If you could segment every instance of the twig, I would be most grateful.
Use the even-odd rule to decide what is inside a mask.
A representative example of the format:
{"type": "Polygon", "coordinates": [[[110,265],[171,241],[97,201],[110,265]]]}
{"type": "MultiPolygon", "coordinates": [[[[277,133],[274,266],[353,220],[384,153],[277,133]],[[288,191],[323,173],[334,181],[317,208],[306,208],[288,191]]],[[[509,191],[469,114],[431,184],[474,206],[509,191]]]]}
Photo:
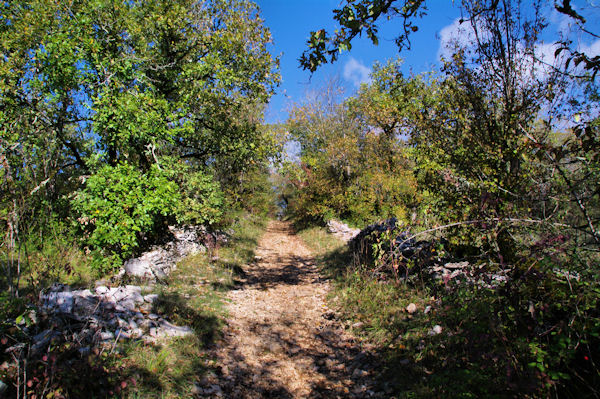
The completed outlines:
{"type": "Polygon", "coordinates": [[[414,234],[400,242],[398,246],[398,250],[394,251],[394,253],[398,251],[402,246],[405,243],[421,235],[462,225],[468,225],[482,223],[490,223],[495,222],[499,223],[503,222],[518,223],[531,223],[538,224],[547,223],[555,226],[571,228],[573,227],[562,223],[548,222],[547,220],[533,219],[505,218],[490,218],[492,219],[478,220],[473,220],[458,222],[451,223],[446,225],[440,226],[422,231],[414,234]]]}
{"type": "Polygon", "coordinates": [[[30,192],[30,195],[32,195],[47,184],[51,177],[49,177],[43,181],[30,192]]]}
{"type": "Polygon", "coordinates": [[[154,159],[159,170],[161,170],[162,169],[160,165],[159,161],[155,153],[155,147],[154,143],[150,143],[147,147],[150,151],[154,159]]]}
{"type": "Polygon", "coordinates": [[[112,354],[115,348],[119,338],[121,334],[122,329],[120,327],[117,334],[117,335],[113,344],[110,352],[108,353],[111,354],[112,354]]]}

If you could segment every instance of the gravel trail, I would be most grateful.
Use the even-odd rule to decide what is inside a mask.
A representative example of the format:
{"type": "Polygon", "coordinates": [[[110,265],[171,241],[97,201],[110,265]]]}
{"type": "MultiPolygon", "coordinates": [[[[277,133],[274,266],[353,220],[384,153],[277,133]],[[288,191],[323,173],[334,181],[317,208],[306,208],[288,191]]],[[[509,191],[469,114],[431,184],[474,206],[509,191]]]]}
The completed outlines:
{"type": "Polygon", "coordinates": [[[214,350],[218,372],[205,378],[201,391],[203,397],[244,398],[355,398],[386,397],[376,391],[374,383],[376,359],[370,352],[370,348],[363,346],[345,330],[332,311],[327,308],[325,298],[329,289],[329,283],[319,272],[311,253],[294,233],[288,222],[271,221],[258,246],[254,263],[244,267],[238,289],[229,292],[228,320],[223,339],[214,350]]]}

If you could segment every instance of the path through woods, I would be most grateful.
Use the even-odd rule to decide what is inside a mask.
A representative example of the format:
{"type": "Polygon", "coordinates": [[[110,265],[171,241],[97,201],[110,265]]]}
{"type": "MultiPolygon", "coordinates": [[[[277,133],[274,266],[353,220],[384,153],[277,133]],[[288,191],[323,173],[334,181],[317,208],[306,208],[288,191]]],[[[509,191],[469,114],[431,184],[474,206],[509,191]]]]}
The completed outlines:
{"type": "Polygon", "coordinates": [[[255,263],[245,266],[239,287],[230,293],[229,318],[223,339],[214,350],[220,372],[207,378],[202,385],[209,388],[204,390],[207,397],[242,398],[357,398],[384,397],[376,391],[374,383],[376,360],[367,347],[362,347],[343,327],[326,305],[325,298],[330,285],[319,272],[311,253],[294,233],[290,225],[280,221],[271,221],[258,246],[255,263]]]}

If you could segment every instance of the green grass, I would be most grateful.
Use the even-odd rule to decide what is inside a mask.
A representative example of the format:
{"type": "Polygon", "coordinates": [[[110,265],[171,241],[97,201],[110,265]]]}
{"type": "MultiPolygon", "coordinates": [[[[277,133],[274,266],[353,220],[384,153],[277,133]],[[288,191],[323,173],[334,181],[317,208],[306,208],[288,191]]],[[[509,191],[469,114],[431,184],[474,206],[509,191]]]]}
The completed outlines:
{"type": "Polygon", "coordinates": [[[334,288],[330,295],[330,301],[350,323],[362,322],[361,335],[380,346],[387,346],[396,338],[399,331],[405,329],[404,321],[417,319],[431,300],[425,292],[414,289],[393,280],[383,281],[372,278],[364,268],[354,266],[352,257],[345,243],[321,228],[313,227],[299,232],[300,236],[317,257],[322,269],[335,281],[334,288]],[[405,309],[411,303],[415,303],[421,311],[409,316],[405,309]]]}
{"type": "MultiPolygon", "coordinates": [[[[80,249],[75,241],[67,237],[61,237],[57,235],[48,235],[42,240],[38,237],[31,237],[21,246],[21,255],[15,254],[12,258],[15,262],[19,259],[21,274],[18,287],[21,296],[37,297],[40,291],[53,283],[57,282],[77,287],[86,287],[92,285],[95,279],[101,277],[99,273],[92,268],[89,257],[80,249]]],[[[9,262],[6,252],[0,251],[0,264],[3,270],[9,262]]],[[[9,286],[3,272],[0,276],[0,290],[9,286]]],[[[16,263],[12,266],[15,272],[17,267],[16,263]]]]}
{"type": "Polygon", "coordinates": [[[298,233],[316,255],[322,269],[334,282],[329,298],[331,307],[337,310],[345,324],[360,338],[374,345],[380,360],[380,381],[396,398],[430,398],[434,397],[469,398],[497,398],[596,397],[599,378],[597,367],[589,360],[597,355],[597,339],[600,329],[597,317],[598,289],[587,281],[566,283],[539,272],[524,275],[516,282],[496,290],[476,285],[429,280],[416,280],[406,283],[392,278],[374,277],[367,267],[355,265],[347,247],[323,229],[312,227],[298,233]],[[417,311],[410,315],[405,308],[411,303],[417,304],[417,311]],[[433,334],[435,324],[442,327],[441,334],[433,334]],[[428,314],[423,313],[426,306],[432,306],[428,314]],[[593,310],[585,317],[584,308],[593,310]]]}
{"type": "Polygon", "coordinates": [[[329,255],[333,252],[343,250],[345,245],[344,242],[332,235],[326,232],[324,228],[320,227],[309,227],[298,232],[298,234],[302,240],[306,243],[317,257],[323,257],[329,255]]]}

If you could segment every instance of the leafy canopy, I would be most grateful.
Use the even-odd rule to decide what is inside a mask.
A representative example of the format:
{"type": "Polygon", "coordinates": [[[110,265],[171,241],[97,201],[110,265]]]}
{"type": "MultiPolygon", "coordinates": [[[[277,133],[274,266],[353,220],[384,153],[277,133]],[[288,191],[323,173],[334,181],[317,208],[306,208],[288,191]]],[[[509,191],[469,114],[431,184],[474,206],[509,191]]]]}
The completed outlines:
{"type": "Polygon", "coordinates": [[[36,223],[36,215],[52,215],[55,211],[64,216],[94,219],[97,223],[88,225],[90,246],[126,255],[165,218],[171,221],[206,223],[217,222],[224,202],[220,183],[229,184],[264,161],[275,150],[260,127],[264,105],[278,83],[277,61],[266,49],[272,37],[259,16],[257,6],[248,0],[153,0],[145,1],[99,0],[67,2],[43,0],[0,3],[0,175],[2,179],[0,209],[2,227],[15,233],[18,223],[36,223]]]}

